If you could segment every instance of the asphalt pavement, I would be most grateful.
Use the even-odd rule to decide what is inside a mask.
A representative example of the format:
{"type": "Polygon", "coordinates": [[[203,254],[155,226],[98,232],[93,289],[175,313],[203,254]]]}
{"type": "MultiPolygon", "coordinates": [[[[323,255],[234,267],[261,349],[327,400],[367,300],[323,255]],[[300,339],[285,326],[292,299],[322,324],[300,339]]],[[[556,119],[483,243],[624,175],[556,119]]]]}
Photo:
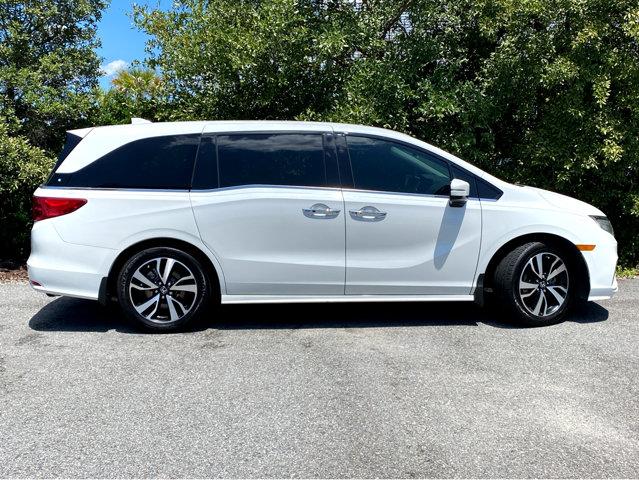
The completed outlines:
{"type": "Polygon", "coordinates": [[[67,298],[51,299],[32,291],[25,283],[0,284],[0,477],[639,477],[639,280],[621,280],[619,293],[613,300],[585,306],[560,325],[536,329],[512,328],[499,312],[487,312],[469,304],[393,304],[226,306],[192,332],[176,334],[143,334],[132,328],[117,311],[103,309],[93,302],[67,298]]]}

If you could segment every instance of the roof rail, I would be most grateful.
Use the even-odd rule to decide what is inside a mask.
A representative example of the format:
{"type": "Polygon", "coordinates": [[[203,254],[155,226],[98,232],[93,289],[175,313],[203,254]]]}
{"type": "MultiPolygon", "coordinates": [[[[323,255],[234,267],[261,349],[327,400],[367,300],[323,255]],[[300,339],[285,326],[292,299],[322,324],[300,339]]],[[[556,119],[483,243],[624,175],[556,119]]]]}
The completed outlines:
{"type": "Polygon", "coordinates": [[[136,117],[132,117],[131,120],[131,124],[140,124],[153,123],[149,120],[145,119],[136,117]]]}

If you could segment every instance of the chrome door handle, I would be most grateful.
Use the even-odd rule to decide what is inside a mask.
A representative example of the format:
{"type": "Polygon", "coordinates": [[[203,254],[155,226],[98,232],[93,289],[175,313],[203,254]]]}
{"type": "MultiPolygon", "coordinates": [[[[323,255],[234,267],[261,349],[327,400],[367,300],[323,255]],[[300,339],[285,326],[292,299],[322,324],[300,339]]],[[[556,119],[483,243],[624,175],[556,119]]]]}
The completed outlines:
{"type": "Polygon", "coordinates": [[[386,218],[387,214],[388,213],[380,211],[376,208],[371,206],[365,206],[360,209],[355,211],[353,210],[349,211],[351,217],[357,220],[368,221],[380,221],[386,218]]]}
{"type": "Polygon", "coordinates": [[[335,210],[331,208],[324,204],[319,203],[313,205],[309,208],[302,209],[304,215],[309,218],[324,219],[329,219],[334,218],[338,216],[341,210],[335,210]]]}

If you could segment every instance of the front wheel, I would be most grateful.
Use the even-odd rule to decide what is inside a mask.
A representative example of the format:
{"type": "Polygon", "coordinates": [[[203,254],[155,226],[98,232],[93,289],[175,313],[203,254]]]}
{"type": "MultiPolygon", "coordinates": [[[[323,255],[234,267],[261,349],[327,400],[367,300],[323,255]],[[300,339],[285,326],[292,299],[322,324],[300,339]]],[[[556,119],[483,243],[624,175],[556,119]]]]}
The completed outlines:
{"type": "Polygon", "coordinates": [[[516,248],[503,258],[497,267],[494,280],[497,295],[501,302],[507,305],[518,321],[527,326],[542,326],[551,325],[562,321],[573,301],[575,288],[574,269],[567,254],[554,247],[540,242],[530,242],[516,248]]]}
{"type": "Polygon", "coordinates": [[[134,255],[123,265],[118,278],[118,298],[121,308],[128,317],[148,329],[159,331],[167,331],[180,329],[203,312],[210,299],[210,284],[200,263],[190,254],[174,248],[156,247],[145,250],[134,255]]]}

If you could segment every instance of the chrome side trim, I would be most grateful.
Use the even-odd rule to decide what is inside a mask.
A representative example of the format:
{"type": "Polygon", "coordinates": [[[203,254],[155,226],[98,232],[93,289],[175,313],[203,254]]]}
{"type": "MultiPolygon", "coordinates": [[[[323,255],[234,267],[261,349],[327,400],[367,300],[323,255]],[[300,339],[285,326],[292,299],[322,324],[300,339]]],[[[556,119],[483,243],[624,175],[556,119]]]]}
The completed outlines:
{"type": "MultiPolygon", "coordinates": [[[[308,186],[291,186],[279,185],[257,184],[251,184],[249,185],[245,185],[226,187],[222,187],[214,189],[198,190],[191,190],[190,193],[212,193],[222,191],[259,188],[280,189],[294,189],[317,190],[323,190],[349,192],[361,193],[378,194],[397,196],[408,196],[422,198],[440,198],[448,200],[450,195],[417,194],[413,193],[391,192],[348,188],[332,187],[308,186]]],[[[468,198],[467,201],[479,201],[479,198],[468,198]]]]}
{"type": "MultiPolygon", "coordinates": [[[[141,192],[147,193],[151,192],[190,193],[196,194],[200,193],[211,193],[247,189],[267,188],[270,189],[283,189],[336,191],[377,194],[397,196],[408,196],[422,198],[436,198],[449,199],[449,195],[442,195],[420,194],[382,191],[355,189],[335,187],[307,186],[255,184],[237,186],[223,187],[211,189],[194,189],[190,190],[184,189],[163,189],[121,188],[85,187],[77,187],[55,186],[41,185],[39,189],[56,190],[104,191],[141,192]]],[[[468,198],[468,201],[478,201],[484,199],[472,198],[468,198]]]]}
{"type": "Polygon", "coordinates": [[[39,189],[64,190],[96,191],[129,192],[142,192],[147,193],[152,192],[164,193],[168,192],[177,193],[188,193],[191,191],[187,189],[156,189],[148,188],[150,189],[136,188],[115,188],[93,187],[77,187],[57,186],[41,185],[39,189]]]}
{"type": "Polygon", "coordinates": [[[199,193],[211,193],[247,189],[278,189],[313,190],[336,191],[341,191],[343,190],[339,187],[304,186],[298,186],[258,184],[252,184],[248,185],[242,185],[199,190],[190,190],[190,193],[196,194],[199,193]]]}
{"type": "MultiPolygon", "coordinates": [[[[226,187],[222,187],[214,189],[198,190],[191,190],[190,193],[212,193],[222,191],[262,188],[277,189],[288,189],[323,190],[349,192],[362,193],[378,194],[398,196],[407,196],[427,198],[440,198],[448,200],[450,197],[446,195],[418,194],[397,192],[379,191],[347,188],[331,187],[309,186],[293,186],[279,185],[257,184],[251,184],[249,185],[245,185],[226,187]]],[[[468,198],[468,201],[477,201],[480,199],[474,198],[468,198]]]]}
{"type": "Polygon", "coordinates": [[[308,296],[302,295],[221,295],[221,302],[224,304],[270,304],[293,303],[338,303],[361,302],[433,302],[453,301],[455,302],[474,301],[473,295],[312,295],[308,296]]]}
{"type": "MultiPolygon", "coordinates": [[[[448,200],[451,196],[447,195],[424,194],[410,193],[397,192],[383,191],[369,190],[361,189],[356,189],[343,189],[344,192],[366,193],[373,194],[387,195],[396,196],[406,196],[422,198],[440,198],[448,200]]],[[[475,199],[469,199],[467,200],[477,200],[475,199]]]]}
{"type": "Polygon", "coordinates": [[[239,186],[223,187],[212,189],[195,190],[181,189],[162,189],[122,188],[83,187],[48,186],[43,184],[39,188],[43,189],[60,190],[104,191],[140,192],[163,192],[186,193],[211,193],[225,191],[244,189],[266,188],[273,189],[291,189],[318,190],[341,191],[342,189],[338,187],[303,186],[269,185],[265,184],[253,184],[249,185],[243,185],[239,186]]]}

